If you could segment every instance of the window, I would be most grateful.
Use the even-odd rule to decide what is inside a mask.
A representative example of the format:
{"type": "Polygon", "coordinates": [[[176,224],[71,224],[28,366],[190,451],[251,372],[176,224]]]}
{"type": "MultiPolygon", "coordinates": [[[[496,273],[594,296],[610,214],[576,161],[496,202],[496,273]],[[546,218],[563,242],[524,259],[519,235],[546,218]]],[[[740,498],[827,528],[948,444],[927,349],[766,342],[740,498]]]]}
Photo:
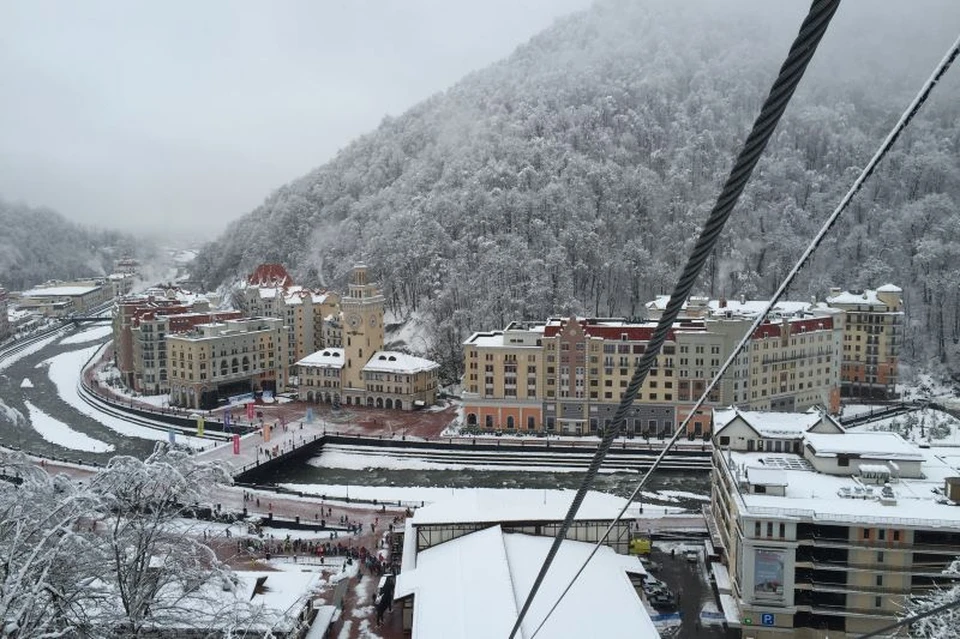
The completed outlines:
{"type": "Polygon", "coordinates": [[[882,551],[878,551],[877,554],[877,563],[883,563],[884,561],[884,552],[882,551]]]}
{"type": "Polygon", "coordinates": [[[755,537],[760,537],[761,533],[761,524],[758,520],[755,523],[755,537]]]}
{"type": "Polygon", "coordinates": [[[779,527],[779,537],[781,538],[785,538],[785,524],[780,522],[779,527]]]}
{"type": "Polygon", "coordinates": [[[862,533],[862,537],[865,541],[866,540],[870,539],[870,529],[868,529],[864,528],[862,533]]]}
{"type": "Polygon", "coordinates": [[[882,606],[882,598],[880,597],[875,597],[875,607],[877,608],[881,608],[882,606]]]}
{"type": "Polygon", "coordinates": [[[878,529],[878,540],[885,540],[885,536],[886,530],[884,529],[878,529]]]}
{"type": "Polygon", "coordinates": [[[722,446],[726,446],[730,444],[730,440],[729,436],[720,436],[719,439],[719,444],[722,446]]]}
{"type": "Polygon", "coordinates": [[[893,541],[900,541],[900,531],[896,530],[894,531],[893,532],[893,541]]]}
{"type": "Polygon", "coordinates": [[[879,574],[875,576],[877,577],[876,578],[875,582],[877,587],[883,586],[883,575],[879,574]]]}
{"type": "Polygon", "coordinates": [[[767,537],[773,537],[773,522],[767,522],[766,531],[767,537]]]}

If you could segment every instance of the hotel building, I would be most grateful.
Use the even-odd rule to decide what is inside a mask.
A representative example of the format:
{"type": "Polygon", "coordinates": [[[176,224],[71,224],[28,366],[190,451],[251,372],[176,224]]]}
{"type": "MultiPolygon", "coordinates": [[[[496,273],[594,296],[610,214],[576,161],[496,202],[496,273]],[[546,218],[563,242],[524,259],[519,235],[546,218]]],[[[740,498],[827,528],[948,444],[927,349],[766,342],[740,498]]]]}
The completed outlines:
{"type": "Polygon", "coordinates": [[[284,392],[287,382],[287,331],[281,320],[274,318],[245,318],[198,325],[188,332],[167,336],[167,357],[171,404],[191,408],[209,409],[217,406],[220,398],[264,390],[284,392]]]}
{"type": "Polygon", "coordinates": [[[883,432],[847,432],[829,417],[813,412],[802,414],[762,413],[728,410],[715,413],[712,495],[709,516],[712,542],[722,561],[712,566],[727,624],[744,639],[778,639],[782,637],[847,639],[861,636],[898,620],[908,599],[951,581],[942,571],[954,560],[960,545],[960,481],[955,470],[940,458],[903,440],[898,434],[883,432]]]}
{"type": "MultiPolygon", "coordinates": [[[[657,324],[633,323],[615,318],[571,318],[538,323],[514,322],[501,331],[474,333],[464,344],[464,412],[466,425],[490,430],[537,431],[572,434],[593,434],[609,426],[624,392],[657,324]]],[[[785,302],[754,332],[747,346],[709,398],[708,407],[735,404],[758,410],[800,410],[819,405],[835,411],[839,408],[839,353],[842,329],[835,321],[837,311],[785,302]]],[[[686,315],[674,325],[625,422],[626,434],[667,437],[688,417],[696,401],[749,328],[757,312],[756,306],[719,301],[713,309],[705,299],[695,297],[686,315]]],[[[689,437],[703,436],[710,431],[710,409],[702,409],[689,420],[689,437]]]]}
{"type": "Polygon", "coordinates": [[[842,311],[844,331],[841,373],[842,384],[841,391],[844,397],[871,399],[891,399],[897,397],[896,388],[898,377],[899,357],[903,339],[903,311],[902,288],[889,284],[874,290],[841,291],[838,287],[831,290],[826,302],[832,307],[842,311]]]}

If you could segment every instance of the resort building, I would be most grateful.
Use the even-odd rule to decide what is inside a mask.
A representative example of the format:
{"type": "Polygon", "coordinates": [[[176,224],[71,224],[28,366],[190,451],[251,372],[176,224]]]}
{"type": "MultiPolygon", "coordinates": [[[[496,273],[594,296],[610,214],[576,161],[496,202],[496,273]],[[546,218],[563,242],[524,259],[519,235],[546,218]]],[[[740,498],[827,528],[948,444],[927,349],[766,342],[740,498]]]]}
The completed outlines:
{"type": "Polygon", "coordinates": [[[189,332],[166,336],[171,405],[205,409],[216,407],[222,398],[259,391],[284,392],[287,382],[287,331],[281,320],[274,318],[245,318],[198,325],[189,332]]]}
{"type": "Polygon", "coordinates": [[[438,364],[433,361],[399,352],[384,350],[384,299],[376,284],[368,281],[366,266],[360,264],[354,268],[348,292],[340,301],[342,324],[341,347],[325,348],[296,361],[296,371],[299,382],[299,398],[304,401],[408,410],[431,405],[436,402],[438,364]]]}
{"type": "Polygon", "coordinates": [[[730,410],[716,413],[714,434],[712,497],[709,512],[711,540],[722,561],[713,568],[724,614],[731,628],[752,639],[771,639],[784,637],[844,639],[858,637],[892,623],[902,615],[906,600],[950,581],[943,571],[955,558],[960,542],[960,490],[952,494],[951,487],[960,483],[956,471],[943,460],[889,432],[847,432],[829,417],[815,412],[800,414],[753,413],[730,410]]]}
{"type": "Polygon", "coordinates": [[[94,280],[81,280],[68,282],[52,281],[20,293],[17,302],[19,308],[40,313],[48,317],[63,317],[71,313],[82,313],[109,302],[114,296],[114,287],[102,278],[94,280]]]}
{"type": "Polygon", "coordinates": [[[160,344],[168,332],[167,328],[159,325],[135,335],[134,331],[140,326],[141,320],[153,321],[162,316],[189,313],[207,313],[211,308],[206,296],[194,294],[176,287],[156,287],[139,294],[122,297],[116,301],[112,310],[114,361],[125,386],[143,392],[154,384],[161,384],[161,370],[165,370],[165,347],[160,344]],[[151,369],[148,375],[154,378],[145,382],[144,367],[151,369]]]}
{"type": "MultiPolygon", "coordinates": [[[[618,318],[570,318],[539,323],[515,322],[501,331],[474,333],[464,344],[464,413],[467,426],[506,431],[541,431],[572,434],[596,434],[609,425],[657,324],[629,322],[618,318]]],[[[708,400],[709,407],[734,404],[756,410],[801,410],[820,405],[833,412],[839,409],[839,353],[842,329],[835,321],[837,311],[786,303],[762,323],[708,400]]],[[[698,309],[676,322],[626,418],[625,433],[629,436],[667,437],[688,417],[687,435],[694,438],[710,433],[711,415],[709,408],[690,415],[697,400],[750,327],[758,310],[753,306],[720,301],[713,310],[705,300],[693,299],[698,309]]]]}
{"type": "Polygon", "coordinates": [[[333,293],[297,286],[281,264],[260,264],[236,292],[233,298],[234,306],[246,317],[272,317],[281,319],[288,328],[288,365],[326,346],[339,346],[339,344],[329,344],[324,341],[324,318],[339,313],[339,296],[333,293]]]}
{"type": "Polygon", "coordinates": [[[898,379],[899,357],[903,339],[903,311],[902,288],[889,284],[874,290],[841,291],[838,287],[831,290],[826,303],[843,312],[842,320],[844,328],[841,375],[842,383],[841,392],[844,397],[871,399],[891,399],[897,397],[896,386],[898,379]]]}

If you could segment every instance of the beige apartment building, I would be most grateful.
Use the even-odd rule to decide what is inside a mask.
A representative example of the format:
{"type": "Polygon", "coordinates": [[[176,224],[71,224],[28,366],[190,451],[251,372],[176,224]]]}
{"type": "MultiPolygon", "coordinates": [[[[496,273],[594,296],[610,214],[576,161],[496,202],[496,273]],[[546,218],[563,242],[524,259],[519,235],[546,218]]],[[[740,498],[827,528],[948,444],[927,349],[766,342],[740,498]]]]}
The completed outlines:
{"type": "Polygon", "coordinates": [[[281,319],[288,328],[288,341],[287,348],[289,365],[326,346],[340,345],[326,343],[324,339],[324,318],[339,314],[339,296],[335,293],[310,289],[297,285],[281,264],[262,264],[251,274],[234,295],[234,305],[245,317],[272,317],[281,319]]]}
{"type": "Polygon", "coordinates": [[[384,298],[376,284],[369,280],[366,265],[360,264],[354,267],[347,294],[341,298],[342,346],[325,348],[297,361],[296,368],[299,381],[299,399],[307,401],[407,410],[435,404],[438,386],[437,373],[439,365],[433,361],[399,352],[384,350],[384,298]]]}
{"type": "Polygon", "coordinates": [[[278,318],[246,318],[199,325],[189,332],[167,336],[167,357],[171,404],[192,408],[208,409],[216,406],[220,398],[263,390],[282,392],[287,388],[287,329],[278,318]]]}
{"type": "Polygon", "coordinates": [[[841,291],[838,287],[831,290],[826,302],[832,307],[842,311],[844,330],[841,373],[842,383],[841,392],[844,397],[871,399],[891,399],[897,397],[896,386],[898,379],[900,349],[903,341],[904,319],[902,289],[889,283],[874,290],[841,291]]]}
{"type": "MultiPolygon", "coordinates": [[[[501,331],[475,333],[464,344],[464,412],[466,425],[492,430],[595,434],[611,424],[620,400],[655,328],[655,323],[632,323],[616,318],[569,318],[537,323],[513,323],[501,331]]],[[[839,407],[839,351],[841,334],[833,310],[786,304],[761,325],[708,400],[708,406],[736,404],[758,410],[802,410],[819,404],[835,412],[839,407]]],[[[627,435],[668,436],[690,415],[694,405],[751,325],[757,309],[721,300],[712,311],[706,300],[695,299],[696,309],[675,324],[625,421],[627,435]]],[[[702,436],[710,431],[710,411],[702,408],[689,419],[688,436],[702,436]]]]}
{"type": "Polygon", "coordinates": [[[960,543],[960,483],[953,468],[892,432],[846,432],[837,422],[821,414],[754,413],[718,410],[715,420],[710,538],[721,559],[712,568],[723,612],[732,630],[745,639],[777,639],[787,636],[803,639],[852,639],[888,625],[901,617],[906,600],[951,581],[942,571],[953,561],[960,543]]]}

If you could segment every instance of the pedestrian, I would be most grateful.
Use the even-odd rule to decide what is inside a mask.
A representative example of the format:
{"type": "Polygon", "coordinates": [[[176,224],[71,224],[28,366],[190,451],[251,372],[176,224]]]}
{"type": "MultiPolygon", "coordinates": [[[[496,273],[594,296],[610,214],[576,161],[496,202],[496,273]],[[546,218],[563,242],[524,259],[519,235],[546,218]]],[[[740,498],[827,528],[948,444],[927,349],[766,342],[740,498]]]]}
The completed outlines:
{"type": "Polygon", "coordinates": [[[260,506],[260,502],[258,496],[256,499],[256,507],[259,508],[260,506]]]}
{"type": "Polygon", "coordinates": [[[268,512],[272,513],[273,512],[272,507],[272,502],[268,502],[268,512]]]}

